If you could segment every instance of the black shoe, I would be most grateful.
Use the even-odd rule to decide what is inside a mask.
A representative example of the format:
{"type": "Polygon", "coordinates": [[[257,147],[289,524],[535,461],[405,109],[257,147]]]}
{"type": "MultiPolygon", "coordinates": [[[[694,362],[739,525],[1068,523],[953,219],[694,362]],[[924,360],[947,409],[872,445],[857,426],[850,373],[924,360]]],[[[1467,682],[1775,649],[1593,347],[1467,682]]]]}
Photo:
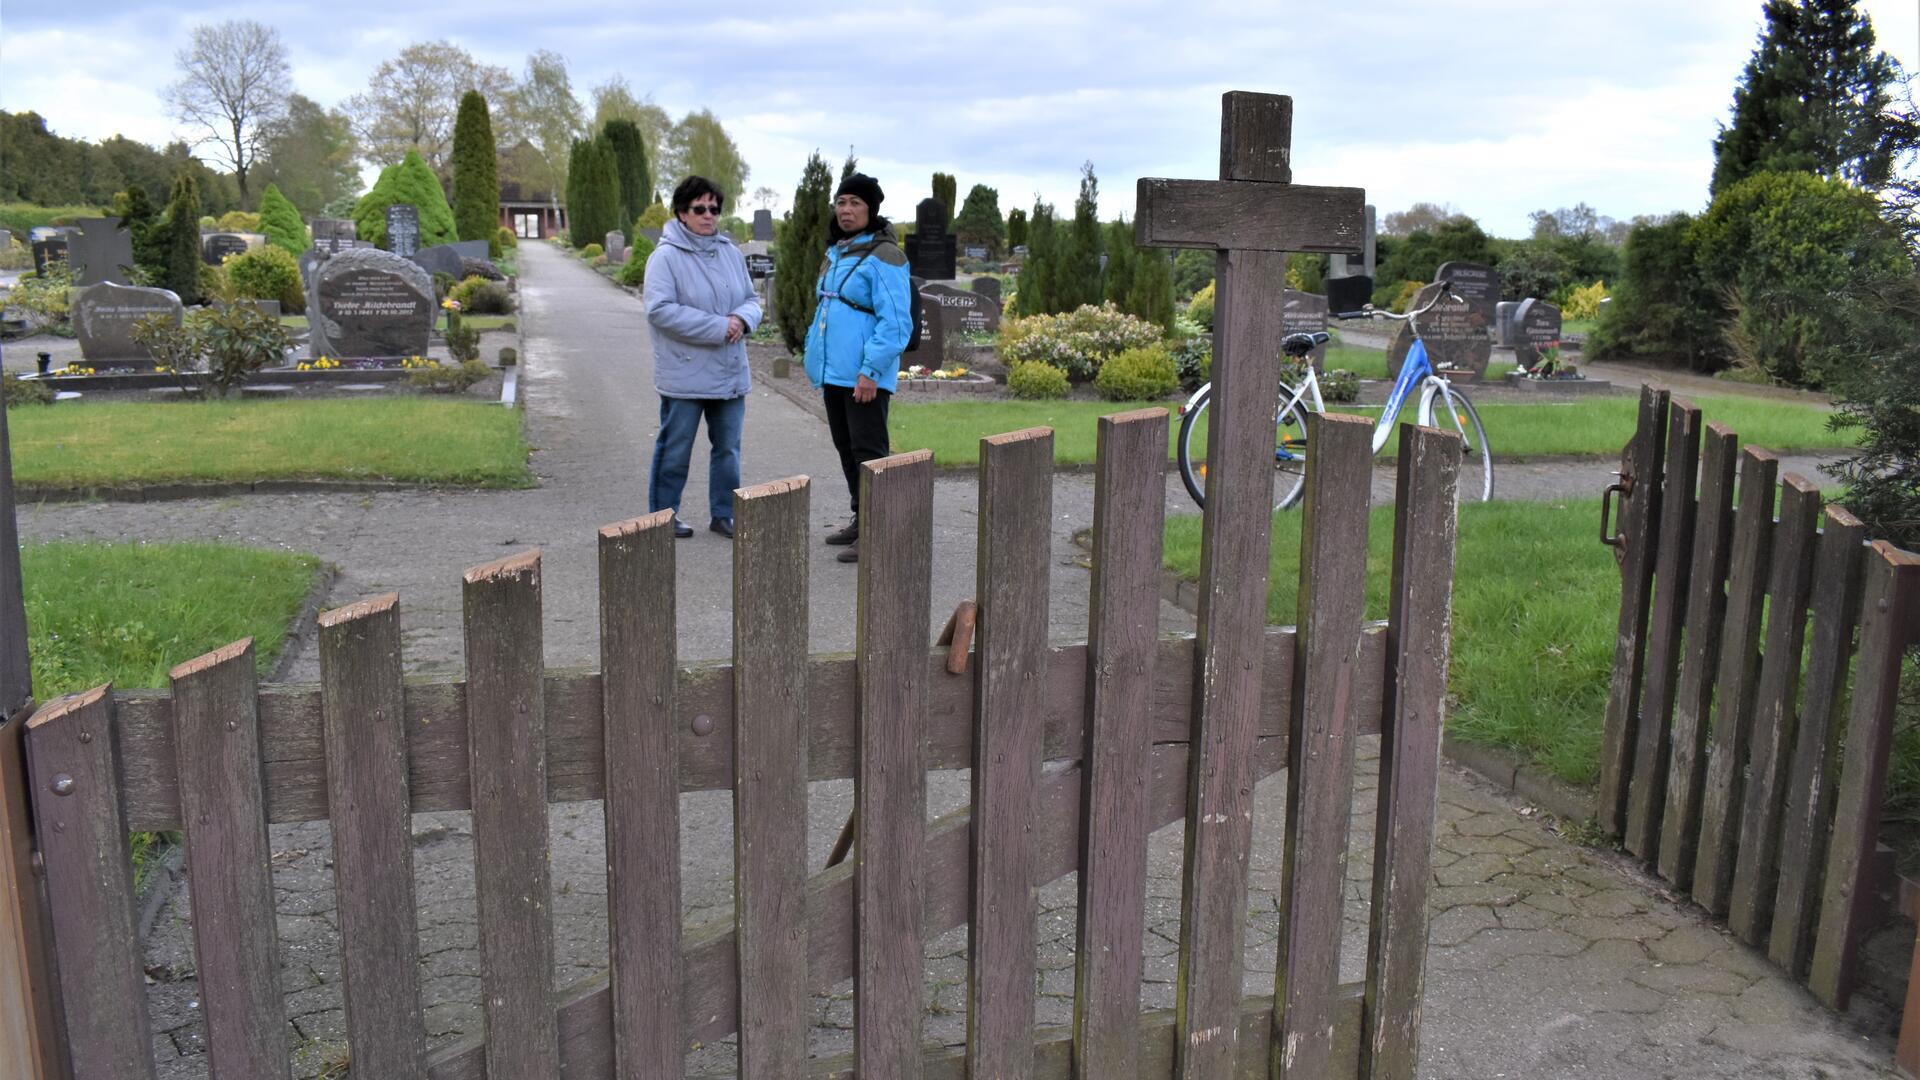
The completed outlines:
{"type": "Polygon", "coordinates": [[[717,533],[729,539],[734,539],[734,527],[731,518],[714,518],[710,523],[710,531],[717,533]]]}
{"type": "Polygon", "coordinates": [[[694,529],[676,516],[673,521],[674,536],[678,539],[690,538],[694,533],[694,529]]]}
{"type": "Polygon", "coordinates": [[[825,537],[825,544],[832,546],[843,546],[855,543],[859,537],[858,518],[856,514],[848,524],[825,537]]]}
{"type": "Polygon", "coordinates": [[[844,550],[838,553],[836,557],[837,561],[844,563],[857,563],[859,556],[859,549],[857,543],[853,543],[846,546],[844,550]]]}

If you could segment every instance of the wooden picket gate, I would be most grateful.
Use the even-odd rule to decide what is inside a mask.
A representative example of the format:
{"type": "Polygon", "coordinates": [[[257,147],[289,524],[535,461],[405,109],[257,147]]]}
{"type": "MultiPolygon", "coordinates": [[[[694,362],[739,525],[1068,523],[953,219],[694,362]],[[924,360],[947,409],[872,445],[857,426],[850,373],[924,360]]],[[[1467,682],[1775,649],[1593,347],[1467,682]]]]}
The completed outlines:
{"type": "Polygon", "coordinates": [[[1833,1008],[1843,1008],[1852,987],[1857,950],[1875,903],[1874,862],[1902,657],[1920,622],[1920,557],[1867,537],[1863,525],[1839,505],[1823,507],[1818,486],[1804,477],[1778,475],[1778,458],[1713,422],[1703,426],[1698,408],[1645,387],[1636,434],[1623,456],[1618,530],[1602,538],[1615,543],[1624,581],[1598,797],[1600,824],[1680,891],[1685,892],[1833,1008]]]}
{"type": "MultiPolygon", "coordinates": [[[[1221,182],[1141,181],[1142,242],[1219,249],[1221,311],[1198,635],[1157,636],[1167,416],[1157,409],[1100,420],[1091,607],[1085,644],[1048,644],[1052,434],[1044,428],[983,439],[979,470],[978,631],[967,677],[921,644],[930,622],[933,460],[920,452],[864,465],[856,654],[807,655],[809,485],[803,477],[743,490],[736,500],[732,663],[682,667],[676,662],[672,520],[664,512],[600,530],[601,666],[596,673],[544,669],[539,552],[527,552],[465,573],[465,680],[405,680],[397,596],[378,597],[321,616],[319,686],[258,686],[247,640],[178,666],[169,693],[91,691],[47,703],[0,738],[0,962],[0,991],[29,987],[21,1025],[41,1034],[19,1057],[28,1076],[130,1079],[155,1076],[126,845],[129,830],[184,832],[206,1055],[216,1080],[289,1075],[268,842],[270,824],[326,820],[331,826],[352,1073],[401,1080],[681,1076],[688,1047],[736,1035],[742,1077],[1413,1077],[1417,1058],[1454,551],[1458,439],[1409,426],[1401,438],[1389,620],[1363,625],[1371,421],[1314,416],[1296,628],[1265,625],[1275,365],[1285,250],[1352,250],[1364,194],[1288,184],[1288,99],[1236,93],[1225,97],[1221,182]],[[428,1053],[419,1004],[410,815],[471,810],[486,1034],[428,1053]],[[609,971],[554,991],[547,804],[602,800],[607,840],[609,971]],[[1275,995],[1246,998],[1242,973],[1255,781],[1285,768],[1288,788],[1275,995]],[[704,789],[734,792],[735,908],[729,917],[681,925],[679,796],[704,789]],[[1176,1009],[1140,1009],[1148,832],[1185,818],[1186,842],[1176,1009]],[[1342,985],[1339,969],[1356,738],[1381,736],[1366,979],[1342,985]],[[1037,886],[1078,873],[1074,1025],[1035,1029],[1037,886]],[[967,1040],[962,1048],[923,1044],[923,943],[960,924],[968,927],[967,1040]],[[809,781],[854,779],[858,828],[853,860],[810,875],[805,832],[809,781]],[[850,978],[855,986],[854,1054],[808,1060],[808,998],[850,978]],[[971,768],[971,806],[926,822],[926,771],[971,768]]],[[[24,686],[0,655],[0,690],[24,686]]]]}

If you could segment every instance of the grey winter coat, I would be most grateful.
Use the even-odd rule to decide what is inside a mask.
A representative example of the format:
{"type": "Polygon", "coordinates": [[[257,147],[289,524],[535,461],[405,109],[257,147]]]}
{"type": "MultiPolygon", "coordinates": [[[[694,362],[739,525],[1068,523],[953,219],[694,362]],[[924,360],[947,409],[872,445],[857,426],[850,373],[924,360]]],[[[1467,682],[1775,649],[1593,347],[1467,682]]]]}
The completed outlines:
{"type": "Polygon", "coordinates": [[[643,298],[651,330],[655,389],[664,397],[722,399],[744,396],[752,387],[744,341],[727,344],[728,315],[740,316],[750,332],[761,321],[761,310],[741,254],[727,235],[698,236],[676,219],[665,224],[660,242],[647,260],[643,298]]]}

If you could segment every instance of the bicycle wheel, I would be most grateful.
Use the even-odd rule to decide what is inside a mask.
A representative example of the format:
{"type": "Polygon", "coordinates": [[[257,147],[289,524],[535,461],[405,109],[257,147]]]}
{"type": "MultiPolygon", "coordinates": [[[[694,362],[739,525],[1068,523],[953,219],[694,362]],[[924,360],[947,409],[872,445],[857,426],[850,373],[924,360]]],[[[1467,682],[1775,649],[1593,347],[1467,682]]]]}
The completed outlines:
{"type": "Polygon", "coordinates": [[[1465,501],[1489,501],[1493,498],[1494,486],[1493,463],[1482,422],[1470,400],[1458,391],[1451,391],[1451,408],[1446,398],[1432,401],[1430,408],[1444,410],[1446,415],[1437,422],[1432,415],[1423,419],[1423,423],[1459,433],[1464,443],[1459,484],[1460,497],[1465,501]]]}
{"type": "MultiPolygon", "coordinates": [[[[1296,408],[1289,408],[1277,415],[1275,427],[1275,508],[1287,508],[1298,502],[1304,487],[1306,459],[1306,441],[1303,412],[1296,408]]],[[[1183,414],[1177,444],[1177,458],[1184,485],[1196,504],[1204,509],[1207,476],[1205,416],[1211,401],[1210,389],[1201,393],[1194,405],[1183,414]]]]}

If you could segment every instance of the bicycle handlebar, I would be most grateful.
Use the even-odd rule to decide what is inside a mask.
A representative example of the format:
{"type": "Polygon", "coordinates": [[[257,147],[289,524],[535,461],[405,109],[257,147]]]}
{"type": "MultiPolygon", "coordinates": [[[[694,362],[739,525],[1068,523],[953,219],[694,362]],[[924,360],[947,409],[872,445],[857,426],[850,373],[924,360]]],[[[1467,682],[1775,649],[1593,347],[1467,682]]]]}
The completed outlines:
{"type": "Polygon", "coordinates": [[[1442,279],[1439,283],[1443,288],[1425,305],[1415,310],[1400,314],[1380,310],[1369,304],[1357,311],[1336,313],[1331,313],[1331,317],[1343,320],[1349,320],[1361,318],[1380,318],[1396,320],[1409,320],[1425,313],[1444,300],[1460,301],[1464,299],[1454,292],[1448,279],[1442,279]]]}

